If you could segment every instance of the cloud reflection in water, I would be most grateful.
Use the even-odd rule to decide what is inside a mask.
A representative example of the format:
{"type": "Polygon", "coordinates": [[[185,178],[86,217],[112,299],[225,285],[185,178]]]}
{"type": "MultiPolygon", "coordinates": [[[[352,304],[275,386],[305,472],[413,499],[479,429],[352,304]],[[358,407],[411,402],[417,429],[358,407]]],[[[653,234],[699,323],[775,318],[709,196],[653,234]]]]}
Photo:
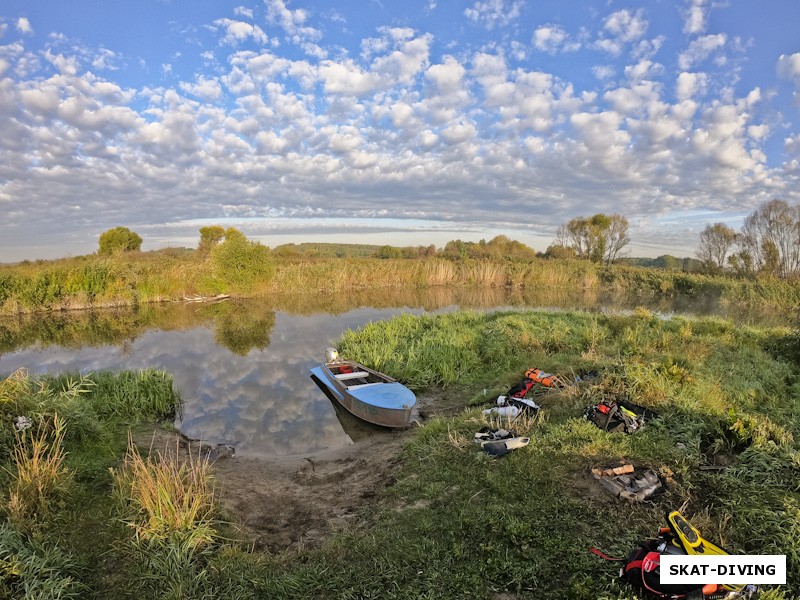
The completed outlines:
{"type": "Polygon", "coordinates": [[[324,351],[346,328],[355,328],[370,321],[386,319],[405,310],[400,308],[386,309],[362,308],[335,315],[318,313],[308,317],[276,311],[272,331],[267,333],[268,345],[262,349],[256,346],[247,351],[237,346],[235,352],[219,343],[220,337],[212,322],[182,330],[151,329],[136,338],[117,345],[89,346],[70,348],[54,345],[28,347],[0,356],[0,373],[8,373],[23,367],[35,374],[65,372],[155,368],[170,371],[184,401],[183,416],[177,424],[186,435],[213,443],[233,443],[239,455],[287,455],[310,454],[347,445],[351,441],[341,424],[331,403],[309,377],[309,369],[324,359],[324,351]]]}

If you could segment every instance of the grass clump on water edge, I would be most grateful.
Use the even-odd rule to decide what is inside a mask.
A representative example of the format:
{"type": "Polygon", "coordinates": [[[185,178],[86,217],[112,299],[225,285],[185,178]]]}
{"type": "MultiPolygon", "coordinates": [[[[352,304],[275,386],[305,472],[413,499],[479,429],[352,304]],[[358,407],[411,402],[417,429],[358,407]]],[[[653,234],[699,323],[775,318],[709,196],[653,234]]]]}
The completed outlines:
{"type": "Polygon", "coordinates": [[[144,458],[130,438],[128,449],[121,468],[111,468],[115,494],[121,505],[130,509],[126,522],[134,531],[136,540],[142,542],[154,541],[159,543],[178,538],[194,549],[212,544],[216,537],[214,523],[214,493],[209,460],[188,454],[185,458],[179,456],[179,448],[154,452],[144,458]]]}
{"type": "Polygon", "coordinates": [[[6,510],[10,522],[21,531],[29,531],[35,528],[37,522],[47,518],[53,511],[53,503],[64,497],[71,478],[71,471],[63,464],[66,455],[63,445],[65,430],[64,420],[56,414],[52,420],[40,419],[34,428],[32,422],[24,417],[17,420],[15,424],[15,441],[12,453],[12,462],[6,510]]]}
{"type": "Polygon", "coordinates": [[[111,469],[114,485],[114,494],[122,511],[122,518],[133,531],[133,535],[123,554],[130,554],[135,569],[130,575],[142,583],[140,590],[164,598],[193,598],[206,596],[211,586],[207,560],[220,538],[215,526],[215,511],[213,485],[209,460],[196,456],[179,456],[178,446],[170,450],[152,452],[146,457],[142,456],[133,442],[129,440],[127,453],[121,467],[111,469]]]}

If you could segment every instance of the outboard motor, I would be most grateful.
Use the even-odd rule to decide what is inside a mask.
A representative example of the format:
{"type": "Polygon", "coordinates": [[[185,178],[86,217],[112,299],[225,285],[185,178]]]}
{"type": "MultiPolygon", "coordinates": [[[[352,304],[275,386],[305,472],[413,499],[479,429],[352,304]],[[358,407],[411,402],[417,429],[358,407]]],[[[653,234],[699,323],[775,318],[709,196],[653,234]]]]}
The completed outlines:
{"type": "Polygon", "coordinates": [[[328,347],[325,354],[326,362],[329,363],[334,363],[339,361],[340,359],[338,351],[332,347],[328,347]]]}

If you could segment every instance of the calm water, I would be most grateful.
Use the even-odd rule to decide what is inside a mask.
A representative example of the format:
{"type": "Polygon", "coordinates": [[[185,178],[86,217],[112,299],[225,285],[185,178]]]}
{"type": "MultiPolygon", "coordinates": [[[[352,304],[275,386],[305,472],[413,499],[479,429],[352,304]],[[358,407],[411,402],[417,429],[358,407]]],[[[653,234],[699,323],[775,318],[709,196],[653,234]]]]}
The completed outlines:
{"type": "MultiPolygon", "coordinates": [[[[326,347],[334,344],[344,330],[403,313],[441,312],[461,307],[482,310],[530,307],[609,309],[607,298],[511,293],[499,290],[441,289],[434,290],[374,291],[367,294],[328,294],[300,295],[261,301],[234,301],[211,304],[175,304],[141,307],[136,310],[79,311],[74,313],[0,320],[0,376],[24,367],[34,374],[104,370],[155,368],[170,371],[184,401],[183,416],[176,424],[184,434],[210,442],[234,444],[238,455],[307,455],[349,444],[354,433],[350,420],[340,419],[333,405],[309,378],[309,368],[321,361],[326,347]]],[[[664,302],[649,307],[662,313],[693,312],[709,315],[719,311],[713,302],[690,306],[664,302]]],[[[624,310],[645,304],[641,299],[615,304],[614,308],[624,310]]]]}

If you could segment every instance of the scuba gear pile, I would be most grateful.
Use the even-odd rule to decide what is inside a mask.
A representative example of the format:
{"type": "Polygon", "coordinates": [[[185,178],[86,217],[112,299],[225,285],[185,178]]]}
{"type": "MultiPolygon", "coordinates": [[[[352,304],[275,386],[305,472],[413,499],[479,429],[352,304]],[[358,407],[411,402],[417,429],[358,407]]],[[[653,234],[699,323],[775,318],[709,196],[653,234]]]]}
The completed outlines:
{"type": "Polygon", "coordinates": [[[497,397],[497,406],[483,410],[483,414],[490,416],[499,416],[514,419],[521,413],[526,413],[535,416],[541,407],[532,400],[526,398],[510,397],[503,395],[497,397]]]}
{"type": "Polygon", "coordinates": [[[526,371],[525,376],[526,379],[530,379],[533,383],[537,383],[550,388],[564,386],[557,376],[545,372],[537,368],[533,368],[526,371]]]}
{"type": "Polygon", "coordinates": [[[668,527],[660,528],[658,537],[641,541],[630,553],[626,559],[613,559],[595,548],[590,548],[591,552],[604,559],[624,563],[620,570],[620,577],[645,593],[647,597],[662,600],[741,600],[752,598],[757,590],[754,586],[709,584],[662,584],[660,573],[660,556],[665,555],[725,555],[730,554],[722,548],[703,538],[698,530],[694,527],[677,511],[672,511],[666,516],[668,527]]]}
{"type": "Polygon", "coordinates": [[[474,441],[480,444],[483,451],[493,456],[502,456],[512,450],[526,446],[530,442],[530,438],[524,437],[516,437],[516,433],[512,430],[500,429],[491,429],[487,427],[483,427],[474,436],[474,441]]]}
{"type": "Polygon", "coordinates": [[[534,401],[525,397],[535,385],[539,384],[547,388],[557,388],[563,385],[558,377],[535,368],[527,370],[523,379],[507,391],[505,395],[497,396],[497,406],[483,411],[484,414],[491,416],[504,416],[512,419],[524,412],[535,416],[541,407],[534,401]]]}
{"type": "Polygon", "coordinates": [[[662,493],[665,489],[658,474],[653,469],[636,469],[632,464],[626,464],[621,466],[603,469],[597,468],[592,469],[592,474],[606,490],[616,497],[633,502],[642,502],[662,493]]]}
{"type": "Polygon", "coordinates": [[[587,407],[584,413],[584,418],[606,431],[615,432],[633,433],[639,430],[646,421],[656,418],[656,413],[633,403],[623,400],[618,403],[610,400],[603,400],[597,404],[587,407]]]}
{"type": "Polygon", "coordinates": [[[482,427],[478,432],[474,434],[474,441],[480,443],[491,441],[501,440],[516,437],[516,434],[514,430],[500,429],[492,429],[488,427],[482,427]]]}

